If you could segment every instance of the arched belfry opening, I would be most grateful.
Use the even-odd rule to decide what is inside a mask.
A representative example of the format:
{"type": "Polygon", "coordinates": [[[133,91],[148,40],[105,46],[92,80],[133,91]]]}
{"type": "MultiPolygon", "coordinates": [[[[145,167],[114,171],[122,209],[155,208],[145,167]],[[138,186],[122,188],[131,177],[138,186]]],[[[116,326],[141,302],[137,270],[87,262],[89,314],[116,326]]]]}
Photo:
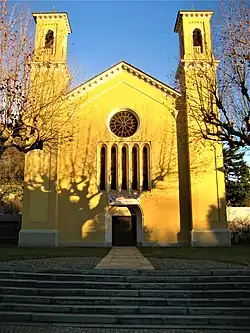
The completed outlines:
{"type": "Polygon", "coordinates": [[[54,32],[52,30],[48,30],[48,31],[45,36],[45,49],[50,49],[52,50],[54,46],[54,32]]]}
{"type": "MultiPolygon", "coordinates": [[[[71,29],[69,20],[67,12],[38,12],[36,13],[32,13],[36,26],[35,27],[35,43],[34,52],[36,56],[33,61],[43,61],[43,56],[53,56],[48,59],[54,62],[52,63],[61,62],[67,62],[67,36],[71,33],[71,29]]],[[[68,69],[64,65],[63,68],[60,65],[60,71],[57,72],[62,72],[62,78],[68,81],[69,77],[68,69]]]]}
{"type": "Polygon", "coordinates": [[[193,46],[195,53],[203,53],[203,49],[202,34],[200,29],[196,28],[195,30],[194,28],[193,35],[193,46]]]}

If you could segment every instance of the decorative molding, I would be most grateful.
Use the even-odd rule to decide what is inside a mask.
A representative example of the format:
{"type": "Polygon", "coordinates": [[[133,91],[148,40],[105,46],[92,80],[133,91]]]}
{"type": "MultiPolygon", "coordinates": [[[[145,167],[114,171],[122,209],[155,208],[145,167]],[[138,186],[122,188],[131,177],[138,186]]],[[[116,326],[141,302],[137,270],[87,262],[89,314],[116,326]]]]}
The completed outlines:
{"type": "Polygon", "coordinates": [[[66,12],[57,12],[59,13],[53,12],[45,12],[43,13],[32,13],[32,17],[33,16],[36,23],[37,23],[38,20],[54,20],[52,21],[52,25],[54,23],[53,21],[56,20],[63,20],[65,25],[65,27],[69,35],[72,32],[69,21],[68,16],[66,12]]]}
{"type": "Polygon", "coordinates": [[[181,60],[179,66],[180,68],[180,64],[183,68],[202,68],[206,67],[207,68],[216,67],[219,65],[220,61],[215,59],[212,60],[203,58],[199,58],[197,59],[181,60]]]}
{"type": "Polygon", "coordinates": [[[131,65],[123,61],[122,61],[100,74],[79,86],[72,90],[69,94],[73,97],[77,96],[78,94],[83,93],[90,90],[94,88],[100,84],[108,80],[116,75],[120,72],[125,71],[137,77],[147,83],[162,91],[168,95],[173,97],[177,97],[182,96],[180,92],[161,82],[131,65]]]}
{"type": "MultiPolygon", "coordinates": [[[[58,70],[64,69],[62,70],[67,69],[67,65],[66,62],[54,62],[52,61],[49,60],[45,61],[36,61],[32,62],[32,66],[34,66],[34,68],[43,68],[60,69],[58,70]]],[[[39,56],[38,57],[39,59],[39,56]]]]}
{"type": "Polygon", "coordinates": [[[164,104],[164,102],[166,99],[164,95],[162,96],[162,100],[158,99],[157,99],[154,97],[150,95],[144,91],[135,86],[130,84],[130,83],[126,81],[121,81],[123,82],[134,89],[138,91],[142,94],[146,96],[155,101],[163,106],[167,107],[168,109],[168,106],[164,104]]]}
{"type": "MultiPolygon", "coordinates": [[[[45,61],[41,61],[37,60],[38,61],[34,61],[31,63],[32,69],[44,71],[48,69],[48,68],[55,71],[64,71],[67,79],[70,80],[71,78],[71,76],[68,69],[67,64],[65,61],[61,62],[53,61],[49,60],[45,61]]],[[[37,59],[39,59],[40,58],[38,54],[37,59]]]]}
{"type": "Polygon", "coordinates": [[[202,26],[203,22],[204,21],[191,21],[187,23],[192,24],[201,24],[202,26]]]}
{"type": "Polygon", "coordinates": [[[130,194],[123,196],[119,194],[110,194],[109,192],[108,197],[108,204],[112,206],[119,206],[136,205],[140,205],[141,203],[140,199],[139,194],[130,194]]]}
{"type": "Polygon", "coordinates": [[[141,121],[139,116],[137,112],[132,108],[128,106],[119,106],[121,107],[114,108],[109,114],[106,121],[106,125],[109,132],[113,137],[123,139],[123,140],[130,139],[136,135],[140,129],[141,127],[141,121]],[[131,135],[127,137],[122,137],[117,135],[111,130],[110,125],[111,118],[117,113],[122,111],[126,111],[131,113],[132,114],[133,114],[137,121],[137,128],[135,132],[131,135]]]}
{"type": "Polygon", "coordinates": [[[195,18],[199,17],[203,17],[202,18],[206,17],[210,17],[211,15],[210,13],[206,12],[202,13],[204,12],[197,12],[199,13],[195,12],[194,13],[188,12],[190,13],[182,13],[183,16],[188,17],[197,17],[195,18]]]}
{"type": "Polygon", "coordinates": [[[185,10],[183,11],[178,11],[178,13],[175,24],[174,31],[175,32],[180,32],[183,22],[183,17],[188,18],[193,18],[197,19],[198,18],[202,18],[202,20],[207,19],[209,19],[210,20],[213,14],[213,11],[201,11],[189,10],[185,11],[185,10]]]}

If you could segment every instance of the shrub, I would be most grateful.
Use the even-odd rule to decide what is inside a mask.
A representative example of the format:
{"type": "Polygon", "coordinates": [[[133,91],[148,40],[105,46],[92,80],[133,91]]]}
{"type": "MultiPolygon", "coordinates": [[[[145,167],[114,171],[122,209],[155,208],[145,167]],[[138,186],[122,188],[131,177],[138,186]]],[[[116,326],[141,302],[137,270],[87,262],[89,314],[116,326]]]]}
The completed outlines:
{"type": "Polygon", "coordinates": [[[228,223],[228,226],[230,231],[232,235],[232,244],[250,244],[250,222],[249,218],[235,218],[235,219],[228,223]]]}
{"type": "Polygon", "coordinates": [[[0,184],[0,213],[1,215],[10,214],[20,214],[22,209],[23,186],[24,185],[20,182],[18,183],[12,182],[10,183],[4,184],[0,184]]]}

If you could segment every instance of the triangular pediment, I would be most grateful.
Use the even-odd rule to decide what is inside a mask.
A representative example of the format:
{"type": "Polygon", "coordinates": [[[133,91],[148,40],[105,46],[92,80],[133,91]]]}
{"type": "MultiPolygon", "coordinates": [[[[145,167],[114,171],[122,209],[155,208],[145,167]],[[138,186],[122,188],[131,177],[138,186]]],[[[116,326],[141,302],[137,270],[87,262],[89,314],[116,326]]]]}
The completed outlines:
{"type": "Polygon", "coordinates": [[[117,75],[123,71],[125,71],[137,77],[145,82],[150,85],[156,88],[173,97],[177,97],[181,96],[181,93],[168,85],[162,82],[132,65],[124,61],[122,61],[107,69],[103,72],[99,74],[80,85],[75,88],[71,91],[69,93],[72,97],[76,96],[80,94],[88,91],[102,84],[113,77],[117,75]]]}

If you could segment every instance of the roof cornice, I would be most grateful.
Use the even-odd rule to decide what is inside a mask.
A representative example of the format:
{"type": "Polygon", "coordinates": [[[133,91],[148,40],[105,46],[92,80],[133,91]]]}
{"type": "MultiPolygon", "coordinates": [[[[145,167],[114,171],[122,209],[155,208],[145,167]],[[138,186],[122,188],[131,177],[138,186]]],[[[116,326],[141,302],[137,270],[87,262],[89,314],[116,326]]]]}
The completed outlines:
{"type": "Polygon", "coordinates": [[[125,71],[137,77],[147,83],[151,85],[169,95],[173,97],[177,97],[181,96],[181,93],[162,82],[156,79],[130,64],[124,61],[121,61],[98,75],[75,88],[69,93],[71,97],[74,97],[90,90],[94,88],[100,84],[106,81],[117,74],[118,72],[125,71]]]}
{"type": "Polygon", "coordinates": [[[68,16],[67,12],[34,12],[36,13],[32,13],[32,17],[33,16],[36,23],[37,23],[37,19],[41,20],[45,19],[49,20],[59,19],[63,19],[65,23],[65,24],[68,34],[72,33],[72,32],[68,16]]]}
{"type": "Polygon", "coordinates": [[[185,17],[202,18],[206,18],[211,19],[213,12],[212,10],[179,10],[177,16],[174,28],[174,32],[179,32],[182,22],[183,15],[185,17]]]}

